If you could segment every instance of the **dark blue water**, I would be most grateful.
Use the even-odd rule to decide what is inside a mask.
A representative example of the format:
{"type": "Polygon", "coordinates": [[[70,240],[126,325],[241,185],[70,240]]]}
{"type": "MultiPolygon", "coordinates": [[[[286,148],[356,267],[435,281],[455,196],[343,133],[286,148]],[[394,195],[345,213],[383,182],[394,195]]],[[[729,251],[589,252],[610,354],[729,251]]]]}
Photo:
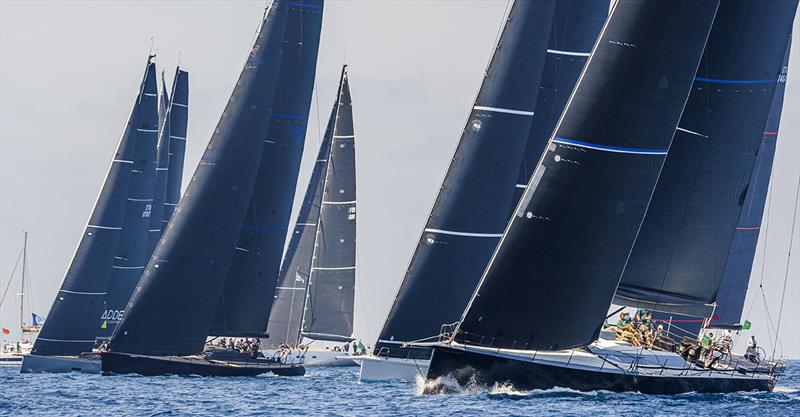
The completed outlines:
{"type": "Polygon", "coordinates": [[[737,415],[760,416],[800,415],[800,362],[791,362],[774,393],[686,394],[674,396],[653,396],[631,393],[590,392],[582,393],[566,390],[519,392],[509,389],[477,389],[457,394],[420,395],[415,384],[391,383],[357,383],[357,368],[310,369],[305,377],[287,378],[268,376],[249,378],[148,377],[131,376],[113,377],[78,374],[46,375],[19,375],[18,368],[0,367],[0,415],[168,415],[299,415],[354,416],[367,417],[377,415],[489,415],[494,416],[527,415],[617,415],[650,417],[664,415],[721,416],[737,415]]]}

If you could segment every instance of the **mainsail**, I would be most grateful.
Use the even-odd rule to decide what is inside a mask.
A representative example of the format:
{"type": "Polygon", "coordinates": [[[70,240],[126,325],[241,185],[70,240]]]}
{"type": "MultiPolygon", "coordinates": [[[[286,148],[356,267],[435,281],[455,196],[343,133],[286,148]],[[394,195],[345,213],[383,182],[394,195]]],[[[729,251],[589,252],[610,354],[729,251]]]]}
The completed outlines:
{"type": "Polygon", "coordinates": [[[287,2],[287,20],[277,89],[275,95],[269,128],[265,136],[259,171],[238,241],[232,263],[211,331],[212,335],[249,336],[264,336],[285,244],[303,149],[313,89],[322,20],[323,1],[287,2]]]}
{"type": "Polygon", "coordinates": [[[167,179],[163,211],[163,217],[160,228],[159,237],[164,233],[166,227],[176,208],[181,196],[181,190],[188,123],[188,72],[177,68],[172,87],[172,96],[169,101],[169,146],[167,179]]]}
{"type": "Polygon", "coordinates": [[[353,328],[353,317],[356,264],[356,174],[355,141],[351,98],[346,65],[342,71],[336,106],[336,111],[322,189],[322,197],[311,259],[311,269],[308,278],[305,305],[302,322],[302,335],[317,340],[346,341],[351,339],[353,328]]]}
{"type": "Polygon", "coordinates": [[[144,93],[154,93],[145,88],[154,75],[154,65],[149,57],[144,76],[131,112],[89,220],[46,321],[34,345],[32,353],[38,355],[75,355],[92,350],[98,330],[98,319],[101,315],[116,248],[122,229],[134,156],[134,148],[140,134],[137,129],[142,127],[141,107],[152,99],[144,93]]]}
{"type": "MultiPolygon", "coordinates": [[[[310,275],[316,232],[319,221],[323,187],[327,170],[330,146],[337,106],[334,104],[318,153],[307,189],[300,207],[294,230],[289,243],[278,280],[267,329],[269,336],[268,342],[270,346],[276,347],[282,344],[293,344],[298,342],[308,279],[310,275]]],[[[338,105],[339,98],[335,100],[338,105]]]]}
{"type": "Polygon", "coordinates": [[[692,92],[676,132],[674,140],[615,298],[614,303],[700,317],[710,317],[742,209],[747,197],[752,171],[779,77],[797,5],[797,0],[761,2],[732,0],[722,2],[692,88],[692,92]]]}
{"type": "MultiPolygon", "coordinates": [[[[275,0],[268,7],[254,44],[226,107],[187,189],[168,225],[126,309],[126,313],[109,342],[109,350],[113,352],[165,355],[188,355],[202,352],[208,335],[215,308],[220,297],[253,190],[267,136],[277,84],[286,19],[287,1],[275,0]]],[[[172,99],[178,103],[177,93],[172,99]]]]}
{"type": "Polygon", "coordinates": [[[150,220],[154,198],[156,152],[158,131],[158,104],[157,76],[155,64],[151,63],[145,76],[144,91],[139,104],[134,147],[128,190],[127,200],[124,208],[125,214],[115,253],[104,304],[104,310],[95,323],[99,327],[97,337],[101,339],[107,339],[123,316],[126,305],[150,257],[148,251],[150,220]]]}
{"type": "Polygon", "coordinates": [[[790,45],[788,45],[784,57],[783,68],[777,80],[777,87],[773,99],[752,173],[744,203],[737,223],[732,245],[725,266],[716,300],[716,307],[708,326],[719,328],[740,328],[744,304],[752,269],[769,187],[783,106],[787,70],[789,61],[790,45]]]}
{"type": "Polygon", "coordinates": [[[557,350],[590,344],[597,336],[642,221],[692,85],[719,1],[686,0],[665,2],[634,0],[616,2],[563,114],[537,166],[525,192],[454,334],[454,339],[465,343],[502,348],[557,350]]]}
{"type": "Polygon", "coordinates": [[[380,335],[375,351],[385,348],[396,350],[400,342],[415,341],[432,341],[440,332],[441,324],[456,322],[501,236],[518,196],[516,186],[544,68],[556,1],[515,1],[511,9],[446,175],[395,300],[380,335]]]}

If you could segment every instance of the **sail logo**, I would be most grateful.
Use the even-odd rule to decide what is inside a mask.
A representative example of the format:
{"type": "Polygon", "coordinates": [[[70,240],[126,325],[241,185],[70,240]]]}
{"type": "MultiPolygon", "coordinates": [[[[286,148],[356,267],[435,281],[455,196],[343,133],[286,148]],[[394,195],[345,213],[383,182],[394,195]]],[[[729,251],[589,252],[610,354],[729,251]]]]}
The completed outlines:
{"type": "Polygon", "coordinates": [[[101,320],[103,320],[118,321],[122,319],[124,312],[124,310],[105,310],[101,316],[101,320]]]}
{"type": "Polygon", "coordinates": [[[152,208],[152,204],[147,204],[144,209],[142,213],[142,218],[149,218],[151,214],[152,208]]]}

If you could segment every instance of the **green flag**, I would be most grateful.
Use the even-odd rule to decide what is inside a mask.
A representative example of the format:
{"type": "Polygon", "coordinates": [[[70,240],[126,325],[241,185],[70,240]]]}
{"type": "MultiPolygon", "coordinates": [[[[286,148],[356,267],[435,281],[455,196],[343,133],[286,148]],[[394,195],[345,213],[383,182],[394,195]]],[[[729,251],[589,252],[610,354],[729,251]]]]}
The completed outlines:
{"type": "Polygon", "coordinates": [[[751,327],[751,322],[749,320],[745,320],[743,324],[742,325],[742,329],[745,330],[749,330],[751,327]]]}
{"type": "Polygon", "coordinates": [[[105,321],[101,324],[101,328],[103,329],[106,329],[107,327],[107,321],[105,321]]]}

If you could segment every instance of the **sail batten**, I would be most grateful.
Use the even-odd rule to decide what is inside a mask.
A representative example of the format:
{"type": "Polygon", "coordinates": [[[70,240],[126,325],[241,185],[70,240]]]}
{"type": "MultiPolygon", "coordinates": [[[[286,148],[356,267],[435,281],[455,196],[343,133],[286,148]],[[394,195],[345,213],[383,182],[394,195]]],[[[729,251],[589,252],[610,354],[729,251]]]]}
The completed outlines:
{"type": "MultiPolygon", "coordinates": [[[[752,178],[768,116],[781,72],[797,4],[796,0],[757,2],[730,0],[721,3],[704,55],[693,82],[693,87],[640,232],[618,289],[615,303],[625,305],[699,317],[711,317],[734,240],[741,233],[736,229],[744,207],[757,185],[752,178]]],[[[752,263],[752,252],[742,260],[752,263]]],[[[737,286],[746,287],[746,279],[737,286]]]]}
{"type": "Polygon", "coordinates": [[[221,294],[252,193],[260,163],[276,90],[286,22],[287,4],[282,0],[275,0],[269,6],[251,51],[225,109],[188,187],[170,220],[160,243],[157,247],[126,309],[125,315],[113,334],[108,346],[110,352],[156,355],[190,355],[202,352],[208,335],[215,309],[221,294]]]}
{"type": "Polygon", "coordinates": [[[523,196],[452,337],[459,342],[496,348],[555,350],[587,345],[596,338],[631,250],[690,91],[719,1],[689,1],[657,2],[638,0],[621,0],[616,2],[553,134],[538,161],[523,196]]]}

